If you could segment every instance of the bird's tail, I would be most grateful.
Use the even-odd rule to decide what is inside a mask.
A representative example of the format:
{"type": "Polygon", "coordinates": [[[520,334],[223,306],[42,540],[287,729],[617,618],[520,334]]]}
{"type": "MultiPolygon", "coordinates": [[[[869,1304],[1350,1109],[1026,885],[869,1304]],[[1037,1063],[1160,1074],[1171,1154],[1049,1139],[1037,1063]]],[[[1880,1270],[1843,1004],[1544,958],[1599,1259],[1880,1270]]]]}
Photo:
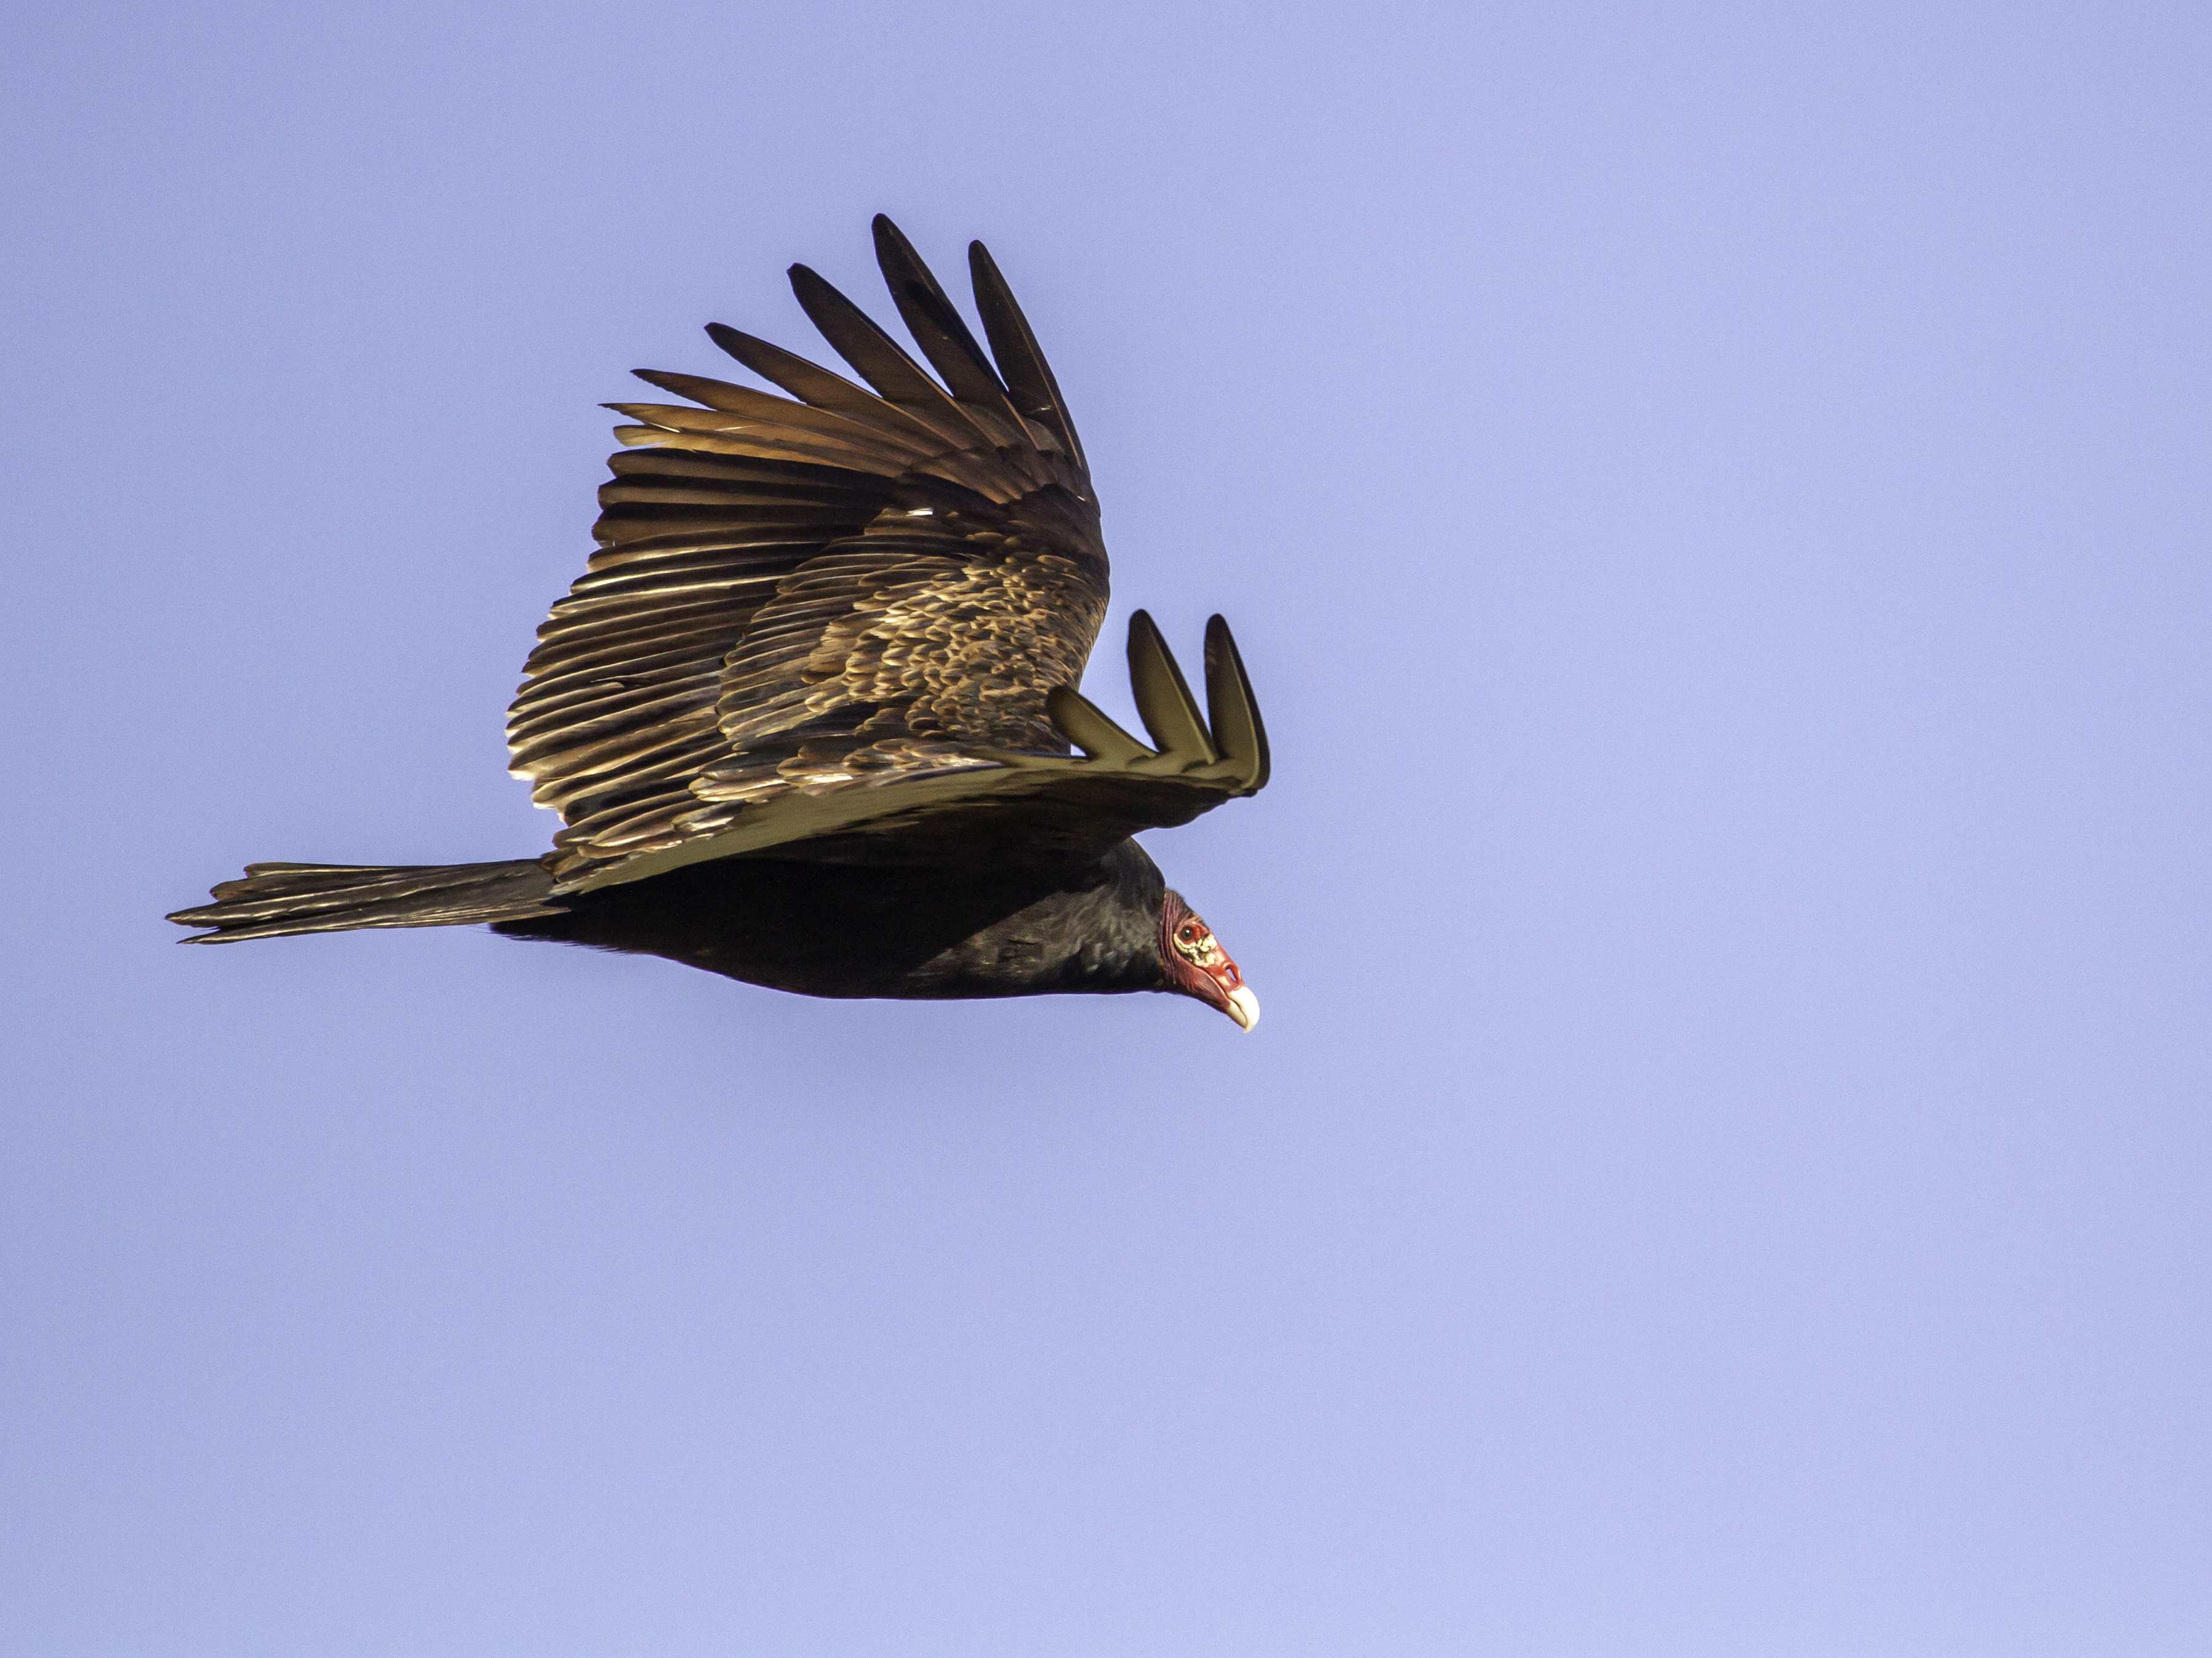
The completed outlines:
{"type": "Polygon", "coordinates": [[[541,859],[524,859],[450,865],[369,866],[262,863],[247,865],[245,878],[220,884],[211,890],[215,902],[172,914],[167,919],[180,925],[213,929],[182,942],[209,944],[292,934],[367,928],[428,926],[509,920],[562,913],[566,906],[551,900],[555,878],[541,859]]]}

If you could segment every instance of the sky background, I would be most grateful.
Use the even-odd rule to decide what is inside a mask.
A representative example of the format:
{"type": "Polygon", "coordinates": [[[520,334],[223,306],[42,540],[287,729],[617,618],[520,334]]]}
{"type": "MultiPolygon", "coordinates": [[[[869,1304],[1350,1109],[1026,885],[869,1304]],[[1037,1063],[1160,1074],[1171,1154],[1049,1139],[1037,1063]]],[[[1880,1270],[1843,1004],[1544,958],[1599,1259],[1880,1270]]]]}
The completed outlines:
{"type": "Polygon", "coordinates": [[[753,1658],[1683,1655],[1683,1658],[2160,1658],[2212,1649],[2212,648],[2210,13],[2155,5],[737,5],[70,6],[16,28],[2,100],[8,822],[0,1248],[0,1653],[27,1658],[753,1658]],[[1274,737],[1271,788],[1148,844],[1235,952],[1267,1007],[1254,1036],[1179,999],[836,1005],[459,928],[179,950],[161,916],[253,859],[407,863],[534,855],[555,825],[504,773],[501,715],[543,610],[578,572],[629,368],[731,372],[698,330],[716,319],[821,355],[781,275],[804,258],[888,319],[866,228],[883,210],[951,279],[969,236],[990,242],[1052,356],[1097,465],[1117,592],[1091,694],[1124,714],[1121,618],[1143,604],[1188,660],[1212,610],[1233,618],[1274,737]]]}

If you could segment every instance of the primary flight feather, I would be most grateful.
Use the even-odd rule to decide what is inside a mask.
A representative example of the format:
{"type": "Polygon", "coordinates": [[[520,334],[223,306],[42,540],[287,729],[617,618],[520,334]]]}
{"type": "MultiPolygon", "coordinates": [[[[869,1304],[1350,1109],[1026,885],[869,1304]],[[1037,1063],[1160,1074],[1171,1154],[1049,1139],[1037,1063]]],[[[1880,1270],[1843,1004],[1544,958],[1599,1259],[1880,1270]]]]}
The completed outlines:
{"type": "Polygon", "coordinates": [[[1130,836],[1187,821],[1267,781],[1267,740],[1237,646],[1218,616],[1206,629],[1204,714],[1148,616],[1136,612],[1128,635],[1132,687],[1150,745],[1125,732],[1075,690],[1109,604],[1108,560],[1085,452],[1059,386],[1004,278],[980,242],[969,263],[988,354],[904,236],[884,216],[873,223],[878,263],[927,369],[848,298],[803,264],[789,272],[800,306],[865,386],[719,323],[707,331],[725,353],[786,395],[696,376],[639,370],[638,378],[684,404],[626,403],[594,531],[600,547],[540,630],[507,723],[513,769],[565,823],[541,859],[407,868],[259,863],[173,919],[210,943],[313,932],[488,922],[504,933],[661,956],[753,983],[815,995],[946,998],[1159,990],[1194,996],[1251,1029],[1258,1004],[1231,958],[1130,836]]]}

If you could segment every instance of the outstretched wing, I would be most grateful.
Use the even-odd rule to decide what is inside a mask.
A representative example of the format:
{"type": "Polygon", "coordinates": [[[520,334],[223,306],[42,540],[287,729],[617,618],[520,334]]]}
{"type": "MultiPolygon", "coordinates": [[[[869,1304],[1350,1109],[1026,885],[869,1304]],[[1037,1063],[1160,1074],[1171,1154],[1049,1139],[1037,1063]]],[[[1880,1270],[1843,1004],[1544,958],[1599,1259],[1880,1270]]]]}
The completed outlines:
{"type": "Polygon", "coordinates": [[[1084,751],[1079,757],[1048,752],[969,750],[977,764],[792,793],[754,806],[725,830],[568,875],[556,895],[637,881],[696,862],[744,855],[908,865],[1049,865],[1091,860],[1143,829],[1178,826],[1231,799],[1258,793],[1268,779],[1268,743],[1247,672],[1224,617],[1211,617],[1205,641],[1208,718],[1202,715],[1150,616],[1139,610],[1131,618],[1128,654],[1135,701],[1153,747],[1139,742],[1069,686],[1056,687],[1048,698],[1053,725],[1084,751]]]}
{"type": "Polygon", "coordinates": [[[866,387],[731,328],[710,327],[715,343],[788,397],[695,376],[641,372],[641,378],[696,405],[616,404],[629,417],[595,530],[601,548],[540,632],[507,723],[513,768],[565,822],[556,867],[568,879],[719,833],[786,795],[987,766],[975,746],[1066,752],[1046,711],[1048,693],[1079,680],[1108,603],[1108,562],[1081,442],[1032,333],[986,249],[970,248],[975,294],[995,367],[896,226],[877,218],[876,252],[896,303],[941,385],[846,298],[804,265],[790,273],[801,305],[866,387]]]}
{"type": "Polygon", "coordinates": [[[709,326],[716,344],[787,396],[684,375],[640,371],[641,378],[694,405],[629,404],[598,525],[600,550],[542,629],[507,722],[514,769],[565,820],[551,864],[563,893],[631,881],[707,859],[749,855],[927,865],[1089,859],[1138,829],[1177,824],[1266,780],[1266,741],[1235,645],[1218,616],[1207,632],[1208,726],[1148,617],[1133,620],[1129,656],[1138,703],[1156,748],[1130,738],[1074,692],[1108,604],[1108,563],[1084,451],[1050,368],[987,250],[975,243],[969,258],[988,356],[903,236],[880,216],[874,223],[878,258],[903,320],[939,378],[933,378],[850,301],[804,265],[790,272],[800,304],[865,386],[733,329],[709,326]]]}

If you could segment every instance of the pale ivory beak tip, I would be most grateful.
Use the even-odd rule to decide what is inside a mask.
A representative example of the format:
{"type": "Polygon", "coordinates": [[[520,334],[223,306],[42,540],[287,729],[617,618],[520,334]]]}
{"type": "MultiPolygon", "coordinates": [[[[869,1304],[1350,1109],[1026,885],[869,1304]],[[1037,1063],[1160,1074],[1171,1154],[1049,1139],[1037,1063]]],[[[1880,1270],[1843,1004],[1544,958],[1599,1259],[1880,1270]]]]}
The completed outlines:
{"type": "Polygon", "coordinates": [[[1256,1026],[1260,1017],[1260,1007],[1257,997],[1248,987],[1240,986],[1230,993],[1230,1015],[1245,1032],[1249,1032],[1256,1026]]]}

